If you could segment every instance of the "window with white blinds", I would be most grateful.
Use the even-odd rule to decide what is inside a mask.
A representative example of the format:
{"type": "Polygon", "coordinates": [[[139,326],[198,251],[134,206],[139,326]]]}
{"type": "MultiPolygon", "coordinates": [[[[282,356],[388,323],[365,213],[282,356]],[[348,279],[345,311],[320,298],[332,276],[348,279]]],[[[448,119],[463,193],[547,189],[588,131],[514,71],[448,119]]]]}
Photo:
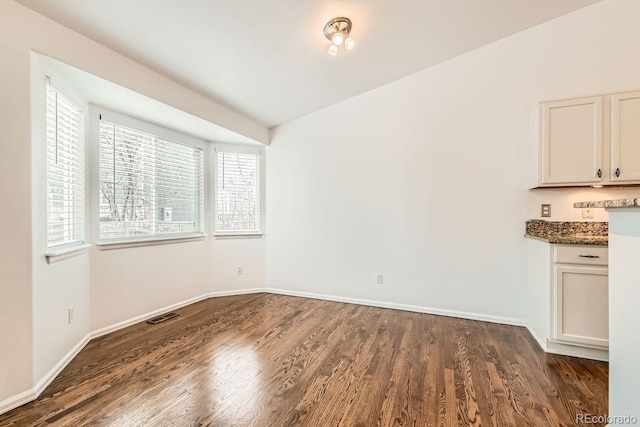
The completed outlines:
{"type": "Polygon", "coordinates": [[[85,180],[84,175],[84,112],[58,91],[52,85],[47,85],[46,96],[47,189],[47,244],[48,248],[67,246],[84,243],[85,228],[84,219],[85,180]]]}
{"type": "Polygon", "coordinates": [[[256,234],[260,232],[260,154],[216,150],[216,177],[215,232],[222,234],[256,234]]]}
{"type": "Polygon", "coordinates": [[[199,235],[203,233],[203,150],[198,148],[171,141],[155,135],[100,119],[99,132],[99,184],[100,200],[99,207],[100,217],[99,236],[100,242],[150,240],[157,238],[199,235]]]}

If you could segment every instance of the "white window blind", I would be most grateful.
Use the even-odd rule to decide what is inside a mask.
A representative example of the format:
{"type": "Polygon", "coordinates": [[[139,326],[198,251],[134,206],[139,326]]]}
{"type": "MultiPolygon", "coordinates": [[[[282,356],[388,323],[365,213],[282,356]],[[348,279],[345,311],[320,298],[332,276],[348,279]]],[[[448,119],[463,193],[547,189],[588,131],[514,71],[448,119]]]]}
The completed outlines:
{"type": "Polygon", "coordinates": [[[216,233],[243,233],[247,234],[260,232],[260,185],[259,154],[221,151],[216,151],[216,206],[215,227],[216,233]]]}
{"type": "Polygon", "coordinates": [[[202,234],[203,198],[203,149],[185,145],[144,132],[102,120],[99,127],[100,151],[99,167],[100,211],[100,242],[151,239],[158,237],[183,236],[202,234]]]}
{"type": "Polygon", "coordinates": [[[46,96],[46,129],[47,151],[47,244],[49,248],[83,243],[85,234],[84,215],[85,182],[84,175],[84,115],[83,111],[66,98],[51,85],[47,85],[46,96]]]}

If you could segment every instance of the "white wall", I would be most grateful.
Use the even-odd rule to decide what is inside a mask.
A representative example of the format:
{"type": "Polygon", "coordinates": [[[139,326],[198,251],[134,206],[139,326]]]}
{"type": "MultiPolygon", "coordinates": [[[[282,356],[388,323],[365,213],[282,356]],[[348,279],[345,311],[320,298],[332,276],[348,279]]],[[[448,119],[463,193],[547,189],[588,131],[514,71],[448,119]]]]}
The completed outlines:
{"type": "Polygon", "coordinates": [[[96,247],[91,248],[91,331],[108,331],[110,327],[173,305],[211,295],[264,288],[264,239],[219,239],[209,236],[202,240],[171,244],[108,250],[101,250],[96,247]],[[240,276],[236,274],[236,266],[243,266],[244,274],[240,276]]]}
{"type": "Polygon", "coordinates": [[[640,2],[633,0],[608,0],[526,31],[274,129],[268,153],[267,190],[267,287],[413,305],[457,312],[468,312],[509,321],[524,320],[526,276],[524,222],[539,215],[539,202],[553,203],[554,219],[581,219],[570,205],[588,193],[599,199],[624,193],[616,190],[527,190],[528,113],[539,101],[639,89],[640,61],[636,53],[640,30],[635,19],[640,13],[640,2]],[[376,273],[384,273],[385,285],[375,285],[376,273]]]}
{"type": "Polygon", "coordinates": [[[32,236],[33,362],[34,377],[37,381],[45,377],[69,351],[89,333],[89,257],[87,253],[81,253],[76,256],[49,264],[45,256],[47,249],[47,194],[46,179],[47,161],[46,138],[46,75],[51,76],[57,89],[64,91],[65,95],[72,98],[75,104],[86,111],[88,106],[84,99],[68,89],[67,83],[52,73],[38,55],[31,54],[31,122],[32,236]],[[68,308],[74,306],[74,319],[71,324],[68,320],[68,308]]]}
{"type": "Polygon", "coordinates": [[[4,225],[0,242],[0,343],[0,408],[4,400],[30,389],[33,381],[32,360],[32,300],[31,277],[31,151],[29,123],[30,111],[29,82],[30,78],[29,53],[6,45],[4,37],[0,37],[0,91],[2,98],[0,105],[0,195],[5,205],[0,211],[0,220],[4,225]]]}
{"type": "Polygon", "coordinates": [[[235,292],[250,289],[264,288],[265,282],[265,247],[266,237],[261,238],[223,239],[211,238],[208,262],[209,274],[213,279],[214,283],[211,289],[212,292],[235,292]],[[243,267],[243,275],[237,275],[237,267],[243,267]]]}
{"type": "Polygon", "coordinates": [[[640,209],[613,209],[610,213],[611,219],[609,257],[609,295],[610,311],[609,327],[610,331],[609,412],[610,416],[634,416],[640,419],[640,396],[637,391],[637,385],[640,381],[640,368],[636,359],[640,353],[640,336],[637,332],[637,328],[640,323],[638,304],[640,300],[640,265],[637,258],[640,253],[640,209]]]}
{"type": "Polygon", "coordinates": [[[97,330],[176,303],[207,294],[212,280],[208,277],[206,241],[197,241],[164,245],[108,250],[100,250],[94,247],[91,251],[91,329],[97,330]]]}

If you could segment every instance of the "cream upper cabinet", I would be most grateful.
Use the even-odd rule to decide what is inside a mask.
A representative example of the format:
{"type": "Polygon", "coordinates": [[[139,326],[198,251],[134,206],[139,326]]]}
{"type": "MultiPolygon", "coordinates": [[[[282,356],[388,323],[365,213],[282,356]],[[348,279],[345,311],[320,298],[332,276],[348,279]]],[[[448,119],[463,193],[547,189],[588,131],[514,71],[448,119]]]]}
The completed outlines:
{"type": "Polygon", "coordinates": [[[640,91],[611,95],[611,168],[609,174],[610,181],[623,183],[636,182],[640,181],[640,91]]]}
{"type": "Polygon", "coordinates": [[[541,165],[540,183],[554,185],[586,184],[601,184],[604,172],[602,166],[603,140],[603,97],[590,97],[584,98],[543,103],[541,107],[541,165]]]}
{"type": "Polygon", "coordinates": [[[538,150],[533,156],[538,163],[532,165],[535,170],[530,176],[536,178],[529,186],[534,187],[575,186],[640,184],[640,91],[609,95],[589,97],[540,103],[537,110],[532,113],[530,119],[532,146],[538,150]]]}

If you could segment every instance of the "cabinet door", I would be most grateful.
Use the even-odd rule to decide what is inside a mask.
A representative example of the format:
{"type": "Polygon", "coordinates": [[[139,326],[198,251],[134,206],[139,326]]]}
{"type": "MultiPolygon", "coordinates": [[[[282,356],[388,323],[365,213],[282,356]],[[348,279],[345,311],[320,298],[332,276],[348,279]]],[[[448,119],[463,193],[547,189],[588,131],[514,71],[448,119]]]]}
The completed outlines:
{"type": "Polygon", "coordinates": [[[607,267],[559,265],[555,265],[553,320],[552,325],[552,337],[557,341],[568,343],[598,347],[608,348],[608,272],[607,267]]]}
{"type": "Polygon", "coordinates": [[[610,180],[613,182],[640,182],[640,92],[632,92],[628,93],[611,95],[611,159],[610,180]]]}
{"type": "Polygon", "coordinates": [[[602,165],[603,129],[603,97],[590,97],[584,98],[551,102],[542,104],[541,143],[541,183],[558,185],[567,184],[597,184],[603,181],[605,172],[602,165]]]}

